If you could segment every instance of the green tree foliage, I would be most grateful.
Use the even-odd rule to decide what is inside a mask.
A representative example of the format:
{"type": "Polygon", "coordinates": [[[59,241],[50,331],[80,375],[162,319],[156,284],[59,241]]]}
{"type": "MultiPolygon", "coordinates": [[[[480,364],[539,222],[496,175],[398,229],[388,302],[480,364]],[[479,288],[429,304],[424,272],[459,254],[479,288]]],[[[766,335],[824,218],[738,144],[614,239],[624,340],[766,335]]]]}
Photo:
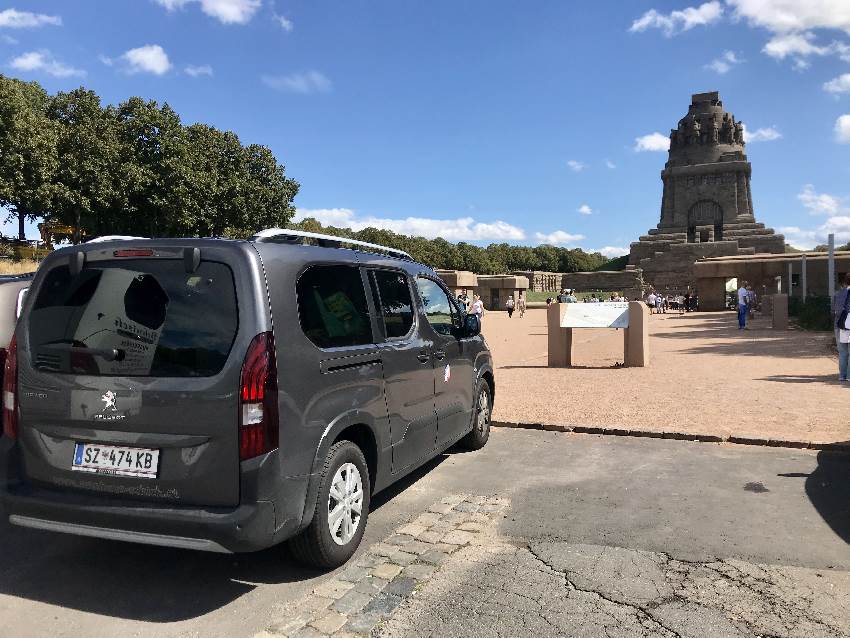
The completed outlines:
{"type": "Polygon", "coordinates": [[[243,145],[236,134],[203,124],[184,125],[171,106],[133,97],[117,106],[103,106],[96,93],[82,88],[50,96],[37,83],[25,83],[0,75],[0,204],[19,217],[21,238],[25,219],[39,218],[85,230],[89,236],[120,234],[155,236],[247,236],[264,227],[286,225],[294,214],[293,200],[300,185],[288,176],[269,149],[260,145],[243,145]]]}
{"type": "Polygon", "coordinates": [[[535,247],[515,246],[504,243],[490,245],[485,248],[464,242],[452,243],[440,238],[429,240],[424,238],[401,235],[385,229],[367,228],[356,232],[348,228],[324,227],[314,218],[307,218],[297,223],[289,224],[290,228],[345,237],[382,245],[406,251],[416,260],[438,269],[466,270],[481,274],[496,274],[517,271],[542,270],[553,272],[591,271],[609,261],[599,253],[587,253],[580,249],[569,249],[545,245],[535,247]]]}
{"type": "Polygon", "coordinates": [[[36,83],[27,83],[0,75],[0,205],[11,211],[13,217],[17,217],[19,238],[23,240],[25,219],[32,220],[48,211],[53,193],[53,180],[58,163],[57,150],[57,125],[47,117],[48,94],[36,83]]]}

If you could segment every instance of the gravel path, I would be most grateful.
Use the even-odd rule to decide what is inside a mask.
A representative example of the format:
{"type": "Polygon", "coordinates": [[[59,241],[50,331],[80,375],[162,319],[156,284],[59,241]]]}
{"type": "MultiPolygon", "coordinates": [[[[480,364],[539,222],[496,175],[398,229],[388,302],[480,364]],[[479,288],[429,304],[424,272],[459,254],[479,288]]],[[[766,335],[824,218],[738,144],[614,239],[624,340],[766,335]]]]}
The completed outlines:
{"type": "Polygon", "coordinates": [[[494,311],[485,316],[483,330],[496,364],[496,403],[494,421],[613,427],[713,435],[758,437],[779,440],[801,440],[819,443],[850,441],[850,385],[837,382],[837,361],[831,349],[831,335],[798,331],[774,332],[766,319],[755,320],[748,331],[739,332],[733,313],[662,314],[650,316],[650,366],[646,368],[615,368],[622,359],[622,332],[613,330],[576,330],[573,349],[575,366],[570,369],[547,368],[546,311],[529,309],[524,318],[494,311]]]}

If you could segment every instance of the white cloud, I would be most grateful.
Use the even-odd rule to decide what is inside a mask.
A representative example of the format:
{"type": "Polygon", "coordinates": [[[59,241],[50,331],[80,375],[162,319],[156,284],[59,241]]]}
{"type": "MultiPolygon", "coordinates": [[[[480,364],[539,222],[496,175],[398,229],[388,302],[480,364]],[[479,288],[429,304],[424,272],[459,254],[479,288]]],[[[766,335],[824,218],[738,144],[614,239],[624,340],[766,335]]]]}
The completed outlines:
{"type": "Polygon", "coordinates": [[[13,59],[9,62],[9,66],[15,70],[25,72],[43,72],[52,76],[61,78],[85,75],[85,71],[71,67],[57,60],[46,50],[39,50],[25,53],[13,59]]]}
{"type": "Polygon", "coordinates": [[[850,114],[845,114],[837,118],[835,125],[836,140],[840,143],[850,143],[850,114]]]}
{"type": "Polygon", "coordinates": [[[607,168],[612,169],[616,169],[616,167],[617,167],[615,163],[609,160],[606,160],[605,163],[607,168]]]}
{"type": "Polygon", "coordinates": [[[582,204],[577,210],[578,213],[582,215],[590,215],[593,213],[593,209],[588,205],[586,204],[582,204]]]}
{"type": "Polygon", "coordinates": [[[578,234],[571,234],[561,230],[557,230],[547,234],[537,232],[535,234],[535,238],[538,244],[544,244],[556,246],[558,245],[573,244],[584,239],[584,235],[578,234]]]}
{"type": "Polygon", "coordinates": [[[12,37],[5,34],[0,34],[0,43],[8,45],[15,45],[19,43],[19,41],[12,37]]]}
{"type": "Polygon", "coordinates": [[[745,143],[749,143],[767,141],[773,141],[781,138],[782,134],[774,127],[759,128],[751,132],[744,126],[743,134],[745,143]]]}
{"type": "Polygon", "coordinates": [[[733,17],[737,20],[746,20],[751,26],[765,28],[773,35],[763,48],[763,52],[776,59],[792,58],[795,70],[804,70],[810,66],[809,58],[815,56],[837,55],[846,61],[850,61],[850,44],[837,40],[824,44],[817,43],[814,31],[819,29],[832,30],[838,29],[850,34],[850,4],[845,0],[725,0],[734,12],[733,17]]]}
{"type": "Polygon", "coordinates": [[[141,47],[135,48],[127,51],[121,57],[127,64],[129,73],[145,72],[159,75],[163,75],[171,69],[172,65],[164,49],[159,45],[146,45],[141,47]]]}
{"type": "Polygon", "coordinates": [[[261,5],[261,0],[153,0],[158,4],[170,11],[180,9],[191,3],[198,3],[203,13],[220,21],[225,24],[245,24],[251,20],[261,5]]]}
{"type": "Polygon", "coordinates": [[[744,61],[737,57],[734,51],[726,50],[718,58],[714,59],[711,63],[707,64],[704,68],[711,70],[719,74],[726,74],[732,67],[742,63],[744,61]]]}
{"type": "Polygon", "coordinates": [[[787,243],[801,249],[809,249],[828,243],[828,234],[834,234],[836,246],[850,242],[850,216],[840,215],[828,218],[825,223],[814,229],[803,229],[795,226],[781,227],[777,230],[785,236],[787,243]]]}
{"type": "Polygon", "coordinates": [[[202,65],[196,66],[190,65],[185,67],[184,72],[188,75],[192,77],[209,76],[213,76],[213,68],[209,65],[202,65]]]}
{"type": "Polygon", "coordinates": [[[505,240],[521,240],[526,238],[523,230],[504,221],[496,221],[491,223],[477,222],[471,217],[444,219],[409,217],[401,219],[383,218],[372,216],[361,216],[351,209],[344,208],[322,209],[310,209],[298,208],[293,221],[300,221],[308,217],[314,218],[324,225],[350,228],[356,231],[369,227],[379,228],[406,235],[419,236],[431,239],[439,237],[452,241],[505,240]]]}
{"type": "Polygon", "coordinates": [[[824,56],[828,53],[828,47],[819,46],[813,43],[815,37],[813,33],[809,32],[791,33],[778,35],[770,39],[763,48],[763,52],[769,56],[778,59],[783,59],[790,56],[803,57],[814,55],[824,56]]]}
{"type": "Polygon", "coordinates": [[[635,139],[634,151],[639,152],[651,151],[655,152],[668,151],[670,142],[669,137],[658,132],[653,132],[653,133],[642,136],[635,139]]]}
{"type": "Polygon", "coordinates": [[[567,161],[567,164],[570,169],[575,172],[580,172],[586,168],[587,168],[587,164],[581,161],[571,159],[567,161]]]}
{"type": "Polygon", "coordinates": [[[735,17],[748,20],[750,24],[764,28],[777,33],[793,32],[819,28],[840,29],[850,34],[850,4],[845,0],[726,0],[727,4],[734,8],[735,17]]]}
{"type": "Polygon", "coordinates": [[[833,94],[850,93],[850,73],[845,73],[823,84],[823,89],[828,92],[833,94]]]}
{"type": "Polygon", "coordinates": [[[680,10],[675,10],[668,14],[663,14],[651,8],[638,19],[634,21],[629,30],[631,32],[642,32],[652,28],[662,30],[667,37],[689,30],[697,26],[709,25],[719,20],[723,13],[723,8],[718,0],[703,3],[698,7],[690,7],[680,10]]]}
{"type": "Polygon", "coordinates": [[[332,87],[332,83],[325,75],[320,72],[314,70],[308,72],[292,74],[287,76],[276,76],[264,75],[260,77],[264,84],[272,89],[302,94],[323,93],[327,93],[331,91],[332,87]]]}
{"type": "Polygon", "coordinates": [[[588,252],[597,252],[608,258],[614,258],[622,256],[629,254],[629,248],[612,246],[606,246],[598,249],[588,249],[587,253],[588,252]]]}
{"type": "Polygon", "coordinates": [[[273,16],[274,19],[284,31],[288,32],[292,32],[294,28],[293,22],[284,16],[275,13],[273,16]]]}
{"type": "Polygon", "coordinates": [[[834,216],[842,212],[848,212],[845,207],[841,198],[831,195],[823,193],[820,194],[815,191],[813,184],[806,184],[802,192],[798,194],[797,198],[812,215],[825,214],[834,216]]]}
{"type": "Polygon", "coordinates": [[[0,28],[35,28],[48,25],[58,26],[62,26],[62,20],[60,16],[54,16],[43,14],[37,14],[23,11],[19,11],[13,8],[0,11],[0,28]]]}

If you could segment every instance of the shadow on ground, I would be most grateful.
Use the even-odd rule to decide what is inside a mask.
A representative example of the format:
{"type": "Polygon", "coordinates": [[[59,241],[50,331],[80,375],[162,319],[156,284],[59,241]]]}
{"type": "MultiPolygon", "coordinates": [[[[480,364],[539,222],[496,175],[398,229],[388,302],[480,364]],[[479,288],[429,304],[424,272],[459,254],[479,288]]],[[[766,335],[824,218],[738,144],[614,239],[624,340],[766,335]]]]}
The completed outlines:
{"type": "MultiPolygon", "coordinates": [[[[321,576],[323,572],[298,565],[289,556],[284,546],[249,554],[228,555],[117,542],[22,529],[0,521],[0,545],[3,549],[3,558],[0,562],[0,593],[99,615],[158,623],[188,620],[213,612],[252,591],[259,584],[280,584],[304,581],[321,576]]],[[[442,454],[374,497],[371,510],[378,510],[437,467],[447,458],[449,454],[442,454]]]]}
{"type": "Polygon", "coordinates": [[[828,451],[821,451],[817,456],[818,466],[808,477],[805,484],[806,493],[813,505],[824,520],[837,535],[850,545],[850,457],[847,453],[828,451]]]}
{"type": "Polygon", "coordinates": [[[819,375],[774,375],[762,378],[757,380],[763,381],[767,381],[797,384],[824,383],[830,385],[848,385],[844,382],[840,382],[837,378],[837,373],[833,374],[819,375]]]}

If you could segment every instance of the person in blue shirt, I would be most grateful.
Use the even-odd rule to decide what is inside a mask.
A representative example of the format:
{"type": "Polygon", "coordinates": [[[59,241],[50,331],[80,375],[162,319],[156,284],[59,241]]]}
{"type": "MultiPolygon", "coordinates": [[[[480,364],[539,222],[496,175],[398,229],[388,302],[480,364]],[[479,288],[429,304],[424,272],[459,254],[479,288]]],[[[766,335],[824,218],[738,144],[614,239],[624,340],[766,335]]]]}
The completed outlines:
{"type": "Polygon", "coordinates": [[[850,271],[845,276],[844,287],[835,294],[832,301],[833,322],[835,331],[836,343],[838,349],[839,381],[848,381],[848,363],[850,363],[850,330],[848,326],[850,322],[850,271]]]}

